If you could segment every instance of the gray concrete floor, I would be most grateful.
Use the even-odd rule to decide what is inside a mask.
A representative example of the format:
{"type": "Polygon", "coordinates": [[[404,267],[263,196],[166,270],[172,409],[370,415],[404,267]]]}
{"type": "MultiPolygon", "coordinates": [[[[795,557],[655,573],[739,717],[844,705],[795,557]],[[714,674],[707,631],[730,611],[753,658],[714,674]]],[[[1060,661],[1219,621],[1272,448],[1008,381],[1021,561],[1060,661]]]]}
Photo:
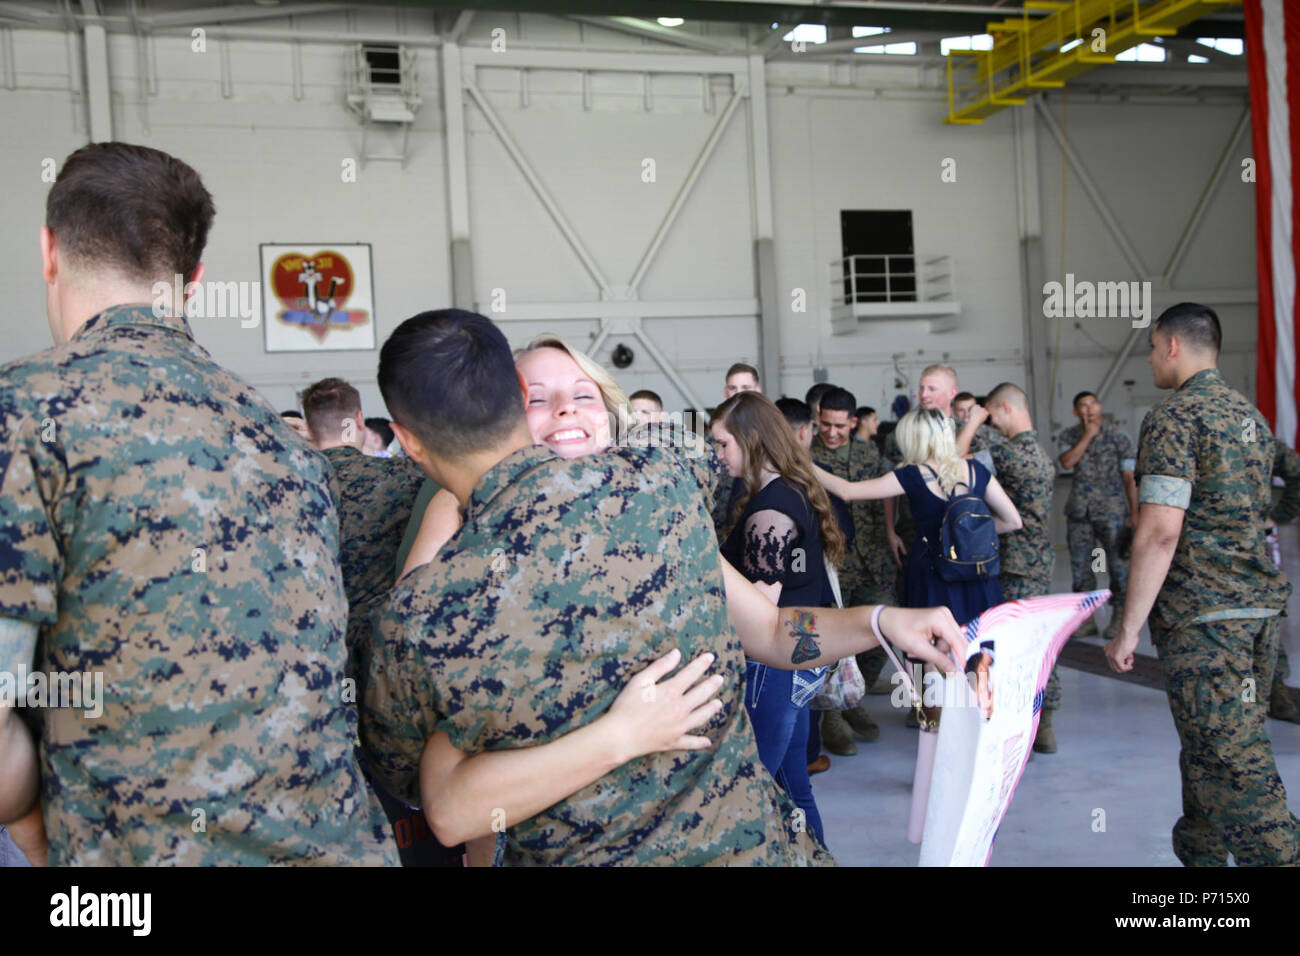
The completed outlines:
{"type": "MultiPolygon", "coordinates": [[[[1062,666],[1063,706],[1053,722],[1060,750],[1054,755],[1035,755],[1028,764],[994,844],[992,866],[1179,866],[1171,845],[1170,832],[1181,811],[1178,740],[1164,693],[1062,666]],[[1093,832],[1097,809],[1105,811],[1105,832],[1093,832]]],[[[814,795],[822,815],[828,844],[841,866],[916,866],[920,847],[907,842],[906,833],[917,732],[904,727],[905,713],[892,708],[888,694],[868,696],[866,706],[882,729],[879,741],[859,744],[853,757],[831,757],[832,769],[813,778],[814,795]]],[[[1300,726],[1271,720],[1267,724],[1292,811],[1300,815],[1300,726]]],[[[1284,565],[1293,581],[1300,579],[1300,530],[1293,526],[1282,529],[1284,565]]],[[[1293,618],[1283,620],[1283,635],[1296,671],[1300,671],[1300,629],[1293,618]]],[[[1058,547],[1054,584],[1057,591],[1070,590],[1068,556],[1058,547]]],[[[1138,653],[1155,655],[1146,631],[1138,653]]],[[[1110,616],[1109,605],[1096,615],[1102,630],[1110,616]]],[[[1300,599],[1292,599],[1292,613],[1300,616],[1300,599]]],[[[1294,687],[1300,680],[1299,672],[1288,681],[1294,687]]]]}

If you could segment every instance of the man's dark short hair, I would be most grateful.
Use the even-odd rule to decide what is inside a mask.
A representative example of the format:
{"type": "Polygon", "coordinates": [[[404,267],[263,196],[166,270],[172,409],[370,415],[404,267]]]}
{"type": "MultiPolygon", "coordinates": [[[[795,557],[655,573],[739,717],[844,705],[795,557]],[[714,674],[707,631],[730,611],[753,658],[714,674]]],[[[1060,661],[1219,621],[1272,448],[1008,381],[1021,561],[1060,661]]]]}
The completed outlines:
{"type": "Polygon", "coordinates": [[[65,161],[46,199],[46,222],[66,259],[74,266],[92,270],[112,270],[135,282],[168,281],[177,273],[190,281],[201,259],[215,210],[212,198],[194,169],[173,156],[155,149],[118,142],[88,144],[72,153],[65,161]]]}
{"type": "Polygon", "coordinates": [[[303,406],[306,422],[313,436],[319,439],[337,440],[342,430],[344,420],[353,418],[361,409],[361,400],[357,389],[345,381],[336,377],[328,377],[310,385],[302,394],[300,400],[303,406]]]}
{"type": "Polygon", "coordinates": [[[373,417],[364,419],[364,423],[369,430],[377,434],[381,439],[386,447],[392,443],[395,438],[395,434],[392,429],[389,419],[381,417],[373,417]]]}
{"type": "Polygon", "coordinates": [[[632,393],[629,397],[629,402],[635,400],[645,400],[654,403],[661,412],[664,407],[661,397],[656,393],[647,389],[643,389],[632,393]]]}
{"type": "Polygon", "coordinates": [[[807,391],[804,401],[812,408],[819,407],[821,397],[828,391],[836,387],[832,384],[823,382],[815,384],[807,391]]]}
{"type": "Polygon", "coordinates": [[[1011,382],[1002,382],[996,386],[980,404],[986,408],[990,405],[1004,402],[1018,408],[1028,411],[1028,397],[1021,387],[1011,382]]]}
{"type": "Polygon", "coordinates": [[[732,365],[727,371],[724,381],[729,380],[734,374],[747,373],[752,375],[756,384],[760,381],[757,369],[752,366],[745,363],[737,362],[732,365]]]}
{"type": "Polygon", "coordinates": [[[965,391],[961,391],[953,398],[953,404],[969,400],[974,400],[977,398],[972,393],[965,391]]]}
{"type": "Polygon", "coordinates": [[[875,409],[867,406],[861,406],[856,409],[855,416],[861,421],[870,416],[877,413],[875,409]]]}
{"type": "Polygon", "coordinates": [[[837,386],[833,386],[822,394],[819,408],[825,410],[846,412],[850,417],[854,416],[857,408],[856,400],[852,393],[845,389],[837,386]]]}
{"type": "Polygon", "coordinates": [[[411,431],[430,450],[445,458],[492,449],[518,428],[525,427],[524,407],[511,347],[498,327],[484,316],[457,308],[423,312],[400,323],[381,348],[378,376],[379,387],[394,421],[411,431]]]}
{"type": "Polygon", "coordinates": [[[792,429],[796,430],[801,427],[812,422],[812,416],[811,409],[807,403],[796,398],[782,397],[775,402],[776,407],[781,411],[792,429]]]}
{"type": "Polygon", "coordinates": [[[1071,407],[1077,409],[1080,402],[1085,398],[1090,396],[1095,398],[1096,396],[1094,392],[1086,390],[1078,393],[1074,398],[1071,407]]]}
{"type": "Polygon", "coordinates": [[[1176,337],[1185,344],[1212,351],[1216,353],[1220,350],[1222,338],[1221,325],[1216,312],[1210,307],[1194,303],[1183,302],[1166,309],[1155,321],[1154,326],[1167,336],[1176,337]]]}

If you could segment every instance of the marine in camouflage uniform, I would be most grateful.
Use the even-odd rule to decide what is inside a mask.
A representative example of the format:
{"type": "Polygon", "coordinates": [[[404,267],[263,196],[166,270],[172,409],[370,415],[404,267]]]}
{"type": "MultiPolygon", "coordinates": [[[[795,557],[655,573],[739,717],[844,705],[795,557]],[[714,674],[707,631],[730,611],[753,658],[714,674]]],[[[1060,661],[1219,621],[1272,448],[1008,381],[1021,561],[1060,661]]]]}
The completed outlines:
{"type": "Polygon", "coordinates": [[[372,614],[387,595],[395,580],[394,562],[412,514],[414,503],[426,479],[418,465],[410,457],[380,458],[366,455],[357,447],[345,444],[322,449],[331,467],[331,486],[338,504],[341,545],[340,556],[344,590],[348,601],[347,643],[349,651],[349,676],[356,678],[358,648],[363,641],[368,641],[372,614]]]}
{"type": "Polygon", "coordinates": [[[1143,422],[1137,470],[1140,502],[1181,508],[1186,512],[1173,560],[1148,621],[1165,678],[1167,694],[1182,746],[1183,813],[1173,832],[1174,851],[1185,865],[1224,865],[1230,852],[1239,865],[1279,865],[1300,863],[1300,821],[1289,810],[1266,729],[1264,689],[1270,687],[1278,642],[1277,616],[1285,606],[1292,586],[1267,555],[1263,523],[1271,507],[1270,480],[1275,450],[1267,425],[1249,401],[1228,386],[1212,367],[1193,374],[1174,393],[1152,409],[1143,422]]]}
{"type": "MultiPolygon", "coordinates": [[[[896,569],[884,530],[883,501],[854,501],[848,503],[854,530],[847,543],[842,568],[837,568],[845,608],[850,606],[895,603],[896,569]]],[[[829,449],[820,437],[814,437],[810,449],[810,455],[814,463],[831,473],[850,481],[868,480],[886,474],[888,467],[875,442],[858,438],[855,432],[850,432],[848,440],[836,449],[829,449]]],[[[884,649],[877,647],[855,656],[867,689],[877,681],[888,660],[884,649]]],[[[855,707],[842,712],[850,727],[866,740],[878,740],[879,730],[865,710],[865,700],[855,707]]],[[[852,748],[843,747],[845,735],[833,725],[823,727],[822,732],[836,748],[832,753],[852,748]]]]}
{"type": "MultiPolygon", "coordinates": [[[[1020,530],[1000,536],[1000,582],[1004,602],[1044,595],[1051,592],[1054,557],[1049,531],[1049,521],[1055,476],[1055,467],[1042,449],[1035,430],[1025,430],[1004,441],[990,444],[989,450],[998,469],[998,480],[1021,516],[1023,526],[1020,530]]],[[[1059,709],[1061,700],[1060,683],[1054,667],[1048,682],[1043,706],[1045,710],[1059,709]]]]}
{"type": "Polygon", "coordinates": [[[522,448],[506,456],[480,479],[466,507],[464,525],[436,560],[404,577],[381,612],[362,721],[362,742],[383,783],[410,802],[419,801],[419,762],[428,737],[441,730],[466,754],[543,744],[594,720],[607,710],[631,677],[676,644],[686,661],[707,650],[718,655],[712,672],[723,675],[722,710],[697,732],[715,741],[708,750],[651,754],[629,762],[527,821],[506,821],[505,864],[830,864],[829,853],[798,825],[795,806],[762,767],[743,703],[744,653],[727,619],[721,562],[698,472],[668,449],[627,445],[575,460],[560,459],[542,445],[522,448]]]}
{"type": "MultiPolygon", "coordinates": [[[[1128,435],[1111,423],[1103,421],[1098,435],[1093,438],[1074,468],[1071,489],[1066,505],[1067,539],[1071,565],[1072,591],[1079,592],[1095,590],[1098,586],[1092,569],[1094,548],[1099,545],[1103,548],[1112,594],[1113,621],[1119,621],[1127,588],[1128,562],[1122,555],[1122,542],[1129,519],[1129,502],[1122,474],[1134,471],[1135,463],[1132,442],[1128,435]]],[[[1082,438],[1084,426],[1080,423],[1064,430],[1058,438],[1058,456],[1076,445],[1082,438]]]]}
{"type": "MultiPolygon", "coordinates": [[[[1300,454],[1283,442],[1274,438],[1275,453],[1272,475],[1284,482],[1284,491],[1270,513],[1271,520],[1277,525],[1287,524],[1300,514],[1300,454]]],[[[1285,682],[1290,675],[1289,659],[1284,646],[1279,639],[1278,655],[1272,687],[1270,691],[1270,716],[1294,722],[1300,722],[1300,713],[1291,697],[1285,682]]]]}
{"type": "MultiPolygon", "coordinates": [[[[417,464],[407,457],[383,458],[366,455],[355,445],[343,444],[321,449],[331,466],[331,488],[338,503],[341,544],[340,557],[344,590],[348,600],[348,675],[359,685],[365,684],[358,663],[371,639],[374,612],[387,596],[397,576],[393,567],[418,495],[426,481],[436,491],[436,484],[427,480],[417,464]]],[[[464,848],[444,848],[430,831],[421,811],[405,805],[371,781],[384,809],[403,867],[443,866],[459,860],[464,848]]],[[[357,699],[365,693],[361,685],[357,699]]]]}
{"type": "Polygon", "coordinates": [[[344,693],[346,606],[338,557],[338,518],[324,457],[306,445],[255,390],[214,363],[181,317],[156,317],[150,305],[120,305],[92,317],[65,343],[0,369],[0,527],[4,542],[0,573],[0,615],[37,625],[37,641],[14,656],[35,671],[98,672],[104,677],[103,716],[91,719],[75,708],[33,708],[27,713],[38,729],[44,815],[52,865],[396,864],[379,803],[365,784],[354,751],[356,709],[344,693]]]}

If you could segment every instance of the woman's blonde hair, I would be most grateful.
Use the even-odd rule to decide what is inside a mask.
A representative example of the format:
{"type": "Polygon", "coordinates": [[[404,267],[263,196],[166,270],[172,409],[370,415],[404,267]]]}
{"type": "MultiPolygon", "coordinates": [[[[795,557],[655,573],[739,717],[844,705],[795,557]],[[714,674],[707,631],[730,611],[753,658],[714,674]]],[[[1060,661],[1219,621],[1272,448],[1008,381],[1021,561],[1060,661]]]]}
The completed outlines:
{"type": "Polygon", "coordinates": [[[906,413],[896,427],[896,437],[906,465],[920,465],[933,461],[941,489],[948,496],[957,484],[969,484],[970,479],[967,462],[957,454],[954,431],[951,420],[939,410],[918,408],[906,413]]]}
{"type": "Polygon", "coordinates": [[[605,369],[584,353],[572,347],[560,337],[550,333],[544,333],[533,339],[525,348],[514,351],[515,363],[526,354],[542,348],[551,348],[563,351],[579,366],[585,376],[593,382],[599,390],[604,404],[614,426],[612,433],[617,434],[620,425],[633,419],[634,415],[625,392],[605,369]]]}

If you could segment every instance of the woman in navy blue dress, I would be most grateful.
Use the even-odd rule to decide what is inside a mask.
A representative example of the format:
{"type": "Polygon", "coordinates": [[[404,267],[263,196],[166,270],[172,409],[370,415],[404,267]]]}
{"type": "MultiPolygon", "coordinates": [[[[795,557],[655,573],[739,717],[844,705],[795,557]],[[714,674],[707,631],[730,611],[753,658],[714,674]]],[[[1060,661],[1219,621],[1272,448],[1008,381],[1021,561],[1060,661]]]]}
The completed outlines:
{"type": "MultiPolygon", "coordinates": [[[[711,427],[718,454],[733,477],[743,479],[743,489],[724,532],[721,553],[730,563],[780,607],[834,605],[825,563],[840,560],[845,548],[844,537],[827,496],[813,476],[809,454],[799,446],[782,413],[761,393],[746,390],[731,397],[716,410],[711,427]]],[[[809,704],[824,678],[825,669],[781,670],[747,659],[745,701],[762,763],[804,813],[808,829],[823,839],[822,823],[813,798],[807,767],[807,744],[810,723],[809,704]]]]}
{"type": "Polygon", "coordinates": [[[952,493],[973,494],[983,499],[993,515],[995,529],[999,535],[1019,530],[1022,524],[1018,511],[995,478],[978,462],[958,457],[951,420],[936,409],[915,409],[902,417],[895,432],[906,463],[884,477],[852,483],[818,469],[817,476],[827,490],[847,500],[874,500],[906,493],[916,529],[916,537],[906,557],[901,607],[947,606],[959,624],[964,625],[990,607],[1003,602],[997,577],[973,581],[947,582],[936,572],[934,562],[943,517],[952,493]]]}

